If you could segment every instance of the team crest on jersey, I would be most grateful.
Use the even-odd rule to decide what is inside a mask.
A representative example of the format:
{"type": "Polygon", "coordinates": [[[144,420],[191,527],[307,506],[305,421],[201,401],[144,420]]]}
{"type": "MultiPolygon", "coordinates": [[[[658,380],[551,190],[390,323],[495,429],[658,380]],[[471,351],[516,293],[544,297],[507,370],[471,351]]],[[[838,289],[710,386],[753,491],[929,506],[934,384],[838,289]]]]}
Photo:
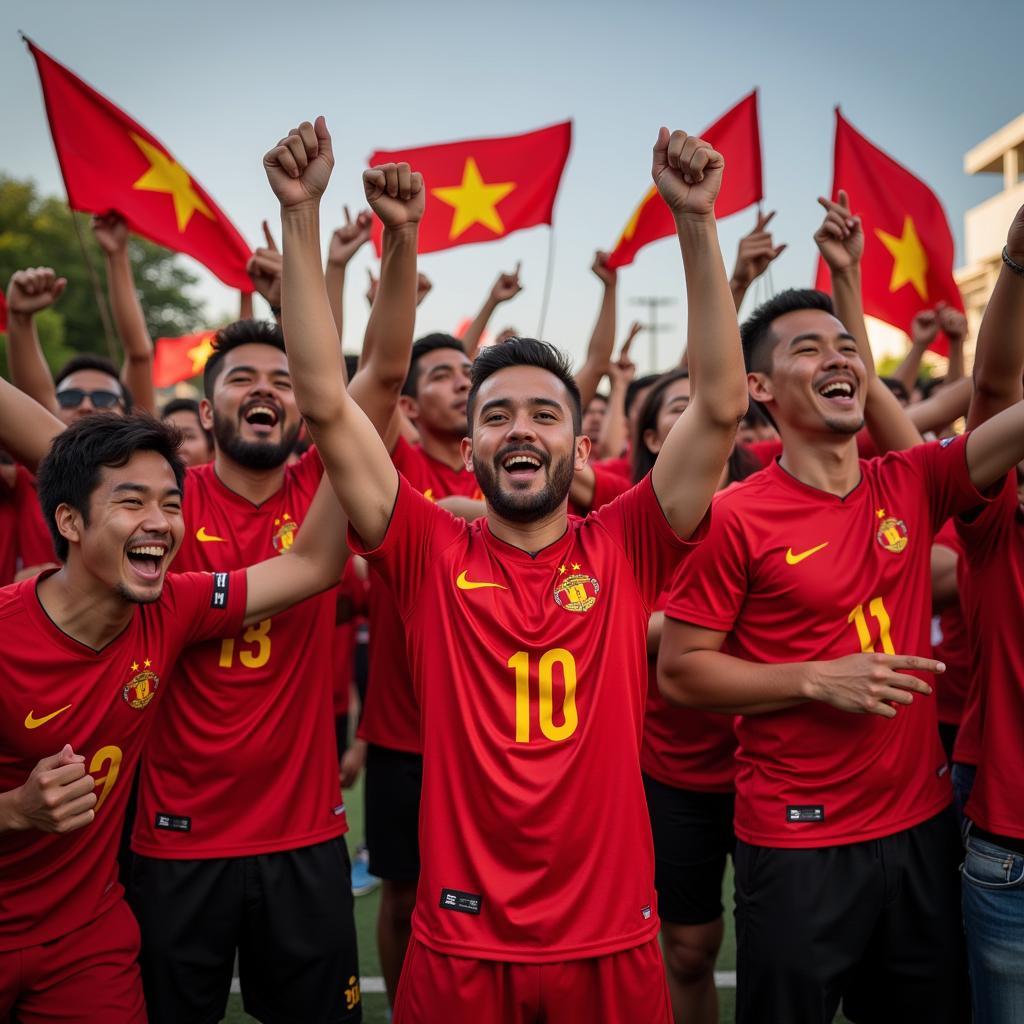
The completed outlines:
{"type": "Polygon", "coordinates": [[[144,659],[141,667],[138,662],[133,662],[131,668],[135,674],[123,688],[122,697],[127,704],[134,709],[141,710],[147,706],[155,695],[160,683],[158,676],[151,669],[151,660],[144,659]]]}
{"type": "Polygon", "coordinates": [[[600,590],[600,585],[597,579],[582,570],[580,563],[572,563],[568,566],[564,565],[559,567],[553,595],[556,604],[565,610],[581,613],[588,611],[595,603],[600,590]]]}
{"type": "Polygon", "coordinates": [[[878,508],[875,515],[881,521],[876,536],[878,543],[886,550],[892,553],[901,553],[906,547],[909,540],[909,531],[904,521],[896,517],[887,515],[884,508],[878,508]]]}
{"type": "Polygon", "coordinates": [[[284,515],[274,520],[275,531],[272,538],[274,548],[277,553],[284,554],[289,550],[294,542],[298,525],[287,512],[284,515]]]}

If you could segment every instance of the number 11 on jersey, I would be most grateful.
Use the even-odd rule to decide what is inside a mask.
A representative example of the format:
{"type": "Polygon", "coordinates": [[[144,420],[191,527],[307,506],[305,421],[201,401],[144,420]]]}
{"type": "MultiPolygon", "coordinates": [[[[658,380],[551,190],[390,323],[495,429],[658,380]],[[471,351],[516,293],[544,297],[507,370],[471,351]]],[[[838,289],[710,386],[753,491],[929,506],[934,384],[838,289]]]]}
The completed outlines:
{"type": "MultiPolygon", "coordinates": [[[[549,740],[555,742],[565,740],[577,730],[578,716],[575,698],[577,679],[575,658],[568,650],[554,647],[541,655],[537,671],[538,717],[541,733],[549,740]],[[564,687],[562,706],[562,725],[556,725],[554,721],[553,680],[555,665],[560,666],[564,687]]],[[[531,660],[529,652],[519,651],[508,660],[507,665],[515,671],[515,718],[517,743],[530,743],[530,728],[531,660]]]]}

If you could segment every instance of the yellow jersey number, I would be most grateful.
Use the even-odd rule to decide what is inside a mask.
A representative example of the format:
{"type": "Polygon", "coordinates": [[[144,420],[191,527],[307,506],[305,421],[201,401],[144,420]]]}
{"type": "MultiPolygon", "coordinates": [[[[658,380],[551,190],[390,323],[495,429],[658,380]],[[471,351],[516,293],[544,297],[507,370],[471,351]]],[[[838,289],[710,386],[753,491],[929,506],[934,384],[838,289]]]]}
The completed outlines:
{"type": "Polygon", "coordinates": [[[117,780],[122,760],[122,749],[114,745],[109,745],[101,748],[93,756],[88,767],[88,773],[93,777],[95,786],[99,792],[94,811],[98,813],[117,780]]]}
{"type": "MultiPolygon", "coordinates": [[[[265,619],[247,628],[242,635],[240,643],[250,645],[238,651],[238,661],[244,668],[257,669],[267,665],[271,655],[271,641],[270,634],[272,619],[265,619]]],[[[223,668],[232,668],[235,662],[236,638],[226,638],[222,640],[218,665],[223,668]]]]}
{"type": "MultiPolygon", "coordinates": [[[[573,655],[565,649],[555,648],[541,654],[537,668],[538,716],[540,730],[544,737],[553,742],[563,741],[573,735],[578,726],[578,716],[575,697],[577,684],[576,664],[573,655]],[[560,667],[564,685],[564,694],[562,704],[562,724],[556,725],[554,720],[553,681],[555,666],[560,667]]],[[[506,664],[515,671],[515,723],[517,743],[530,743],[530,724],[531,658],[529,652],[521,651],[513,655],[506,664]]]]}
{"type": "Polygon", "coordinates": [[[877,624],[878,640],[881,644],[881,652],[892,656],[896,653],[891,637],[891,621],[882,597],[876,597],[867,602],[867,615],[863,604],[859,604],[849,613],[848,622],[855,625],[862,653],[877,653],[876,642],[873,632],[873,626],[877,624]],[[868,614],[875,622],[869,623],[868,614]]]}

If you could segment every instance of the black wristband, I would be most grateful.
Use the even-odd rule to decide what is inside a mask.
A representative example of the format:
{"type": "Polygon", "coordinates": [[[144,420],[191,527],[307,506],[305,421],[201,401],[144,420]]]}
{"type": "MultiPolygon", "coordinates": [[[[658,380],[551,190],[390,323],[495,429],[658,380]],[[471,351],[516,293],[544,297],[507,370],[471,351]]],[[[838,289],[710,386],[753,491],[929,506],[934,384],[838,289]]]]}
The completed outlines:
{"type": "Polygon", "coordinates": [[[1002,252],[1002,259],[1005,265],[1013,272],[1019,276],[1024,277],[1024,266],[1016,262],[1010,257],[1006,246],[1004,245],[1002,252]]]}

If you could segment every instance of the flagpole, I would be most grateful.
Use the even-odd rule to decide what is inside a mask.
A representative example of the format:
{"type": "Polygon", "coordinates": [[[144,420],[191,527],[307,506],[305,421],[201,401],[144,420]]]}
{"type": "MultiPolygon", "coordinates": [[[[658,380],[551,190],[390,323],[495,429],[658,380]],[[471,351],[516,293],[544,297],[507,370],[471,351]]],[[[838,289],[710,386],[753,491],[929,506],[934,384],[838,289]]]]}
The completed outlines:
{"type": "Polygon", "coordinates": [[[75,211],[69,205],[69,210],[84,261],[91,281],[103,328],[109,357],[114,364],[118,365],[118,353],[115,345],[113,328],[106,302],[106,297],[100,284],[99,277],[88,252],[75,211]]]}
{"type": "Polygon", "coordinates": [[[555,243],[555,233],[552,225],[549,231],[549,241],[546,272],[540,316],[536,335],[539,340],[543,340],[544,330],[548,310],[553,274],[555,243]]]}

